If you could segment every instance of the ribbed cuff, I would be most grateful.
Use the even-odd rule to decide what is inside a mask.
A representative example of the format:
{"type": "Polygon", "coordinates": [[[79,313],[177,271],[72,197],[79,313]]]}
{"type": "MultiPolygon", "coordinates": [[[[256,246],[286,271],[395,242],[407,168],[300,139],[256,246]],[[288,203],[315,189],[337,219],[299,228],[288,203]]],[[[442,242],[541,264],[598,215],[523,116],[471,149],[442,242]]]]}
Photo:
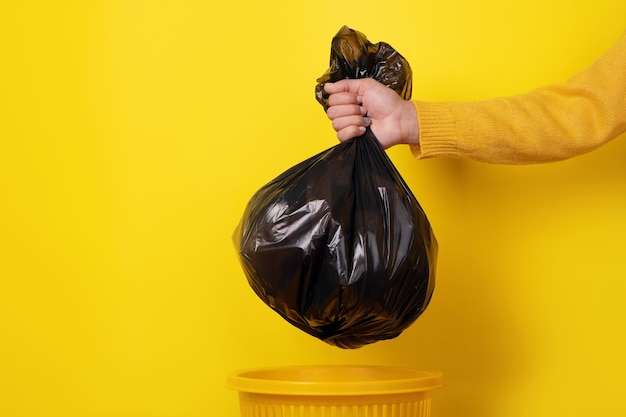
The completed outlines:
{"type": "Polygon", "coordinates": [[[451,109],[451,103],[437,103],[417,101],[413,101],[418,111],[419,133],[419,144],[411,145],[411,150],[416,158],[420,159],[425,158],[445,156],[454,157],[458,156],[458,145],[455,133],[456,129],[455,122],[451,109]]]}

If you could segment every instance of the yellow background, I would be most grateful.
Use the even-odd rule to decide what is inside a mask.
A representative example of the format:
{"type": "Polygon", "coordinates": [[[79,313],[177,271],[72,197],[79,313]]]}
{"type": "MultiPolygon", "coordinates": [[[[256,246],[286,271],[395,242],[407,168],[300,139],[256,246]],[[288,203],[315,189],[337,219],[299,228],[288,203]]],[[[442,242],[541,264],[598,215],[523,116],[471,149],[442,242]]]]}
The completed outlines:
{"type": "Polygon", "coordinates": [[[414,161],[407,148],[391,149],[390,155],[427,212],[440,243],[437,287],[429,310],[399,338],[347,352],[331,347],[290,326],[257,299],[244,279],[230,237],[250,196],[256,189],[293,164],[336,143],[334,133],[313,93],[316,78],[327,69],[331,38],[343,24],[364,32],[372,42],[387,41],[407,58],[414,69],[414,97],[427,100],[474,99],[522,93],[540,85],[565,80],[615,43],[625,28],[626,4],[623,0],[429,1],[115,1],[4,1],[0,7],[0,413],[1,417],[115,417],[238,416],[237,394],[223,387],[227,373],[240,368],[313,363],[391,364],[443,370],[448,386],[435,394],[433,417],[626,416],[623,390],[626,371],[624,237],[626,233],[626,144],[623,137],[588,155],[549,165],[514,167],[445,159],[414,161]]]}

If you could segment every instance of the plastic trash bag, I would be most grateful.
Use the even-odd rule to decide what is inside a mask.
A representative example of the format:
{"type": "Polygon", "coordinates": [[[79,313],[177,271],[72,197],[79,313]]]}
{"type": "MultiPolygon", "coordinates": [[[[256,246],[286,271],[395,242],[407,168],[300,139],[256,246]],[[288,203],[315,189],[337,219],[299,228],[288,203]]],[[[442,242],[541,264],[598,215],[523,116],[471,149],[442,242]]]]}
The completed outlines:
{"type": "Polygon", "coordinates": [[[410,99],[412,91],[412,72],[409,64],[406,59],[385,42],[381,42],[374,44],[368,41],[364,34],[344,26],[334,37],[331,44],[330,68],[318,79],[315,91],[317,100],[324,106],[324,110],[328,109],[327,95],[323,90],[323,84],[327,82],[334,82],[345,79],[373,78],[396,91],[403,99],[410,99]]]}
{"type": "MultiPolygon", "coordinates": [[[[420,316],[429,303],[434,287],[437,243],[426,215],[369,128],[363,136],[334,146],[292,167],[258,190],[252,197],[233,236],[243,269],[252,288],[264,302],[294,326],[330,344],[343,348],[357,348],[377,341],[396,337],[420,316]]],[[[405,93],[410,90],[410,80],[400,80],[399,73],[406,75],[405,63],[400,69],[394,64],[399,55],[387,46],[379,48],[366,42],[362,34],[343,28],[333,40],[332,62],[344,61],[343,42],[349,42],[352,55],[336,70],[332,69],[317,81],[323,82],[343,76],[347,71],[358,76],[374,75],[378,79],[393,80],[393,85],[405,93]],[[356,38],[363,47],[359,51],[351,47],[356,38]],[[358,63],[359,69],[354,71],[353,63],[358,63]]],[[[323,103],[325,99],[320,93],[317,98],[323,103]]]]}

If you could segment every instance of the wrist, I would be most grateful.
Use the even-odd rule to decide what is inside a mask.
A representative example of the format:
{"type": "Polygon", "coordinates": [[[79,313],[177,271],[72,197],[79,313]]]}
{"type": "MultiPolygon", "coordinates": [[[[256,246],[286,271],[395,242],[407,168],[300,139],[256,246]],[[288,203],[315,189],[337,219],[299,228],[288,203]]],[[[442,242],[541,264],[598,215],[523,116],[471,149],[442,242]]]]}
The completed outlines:
{"type": "Polygon", "coordinates": [[[413,101],[407,100],[404,104],[403,114],[401,120],[402,143],[410,145],[415,145],[419,144],[419,126],[417,108],[413,101]]]}

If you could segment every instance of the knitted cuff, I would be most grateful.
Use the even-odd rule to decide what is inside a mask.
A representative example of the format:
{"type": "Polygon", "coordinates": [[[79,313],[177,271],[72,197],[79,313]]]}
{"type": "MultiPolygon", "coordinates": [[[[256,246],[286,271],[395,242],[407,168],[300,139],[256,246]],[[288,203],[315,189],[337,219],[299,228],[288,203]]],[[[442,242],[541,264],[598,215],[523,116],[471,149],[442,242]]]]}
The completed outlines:
{"type": "Polygon", "coordinates": [[[415,157],[420,159],[425,158],[444,156],[449,156],[453,157],[458,155],[457,139],[455,137],[455,121],[451,111],[451,105],[448,103],[437,103],[417,101],[412,101],[416,106],[418,112],[419,132],[419,144],[411,145],[411,150],[415,157]]]}

